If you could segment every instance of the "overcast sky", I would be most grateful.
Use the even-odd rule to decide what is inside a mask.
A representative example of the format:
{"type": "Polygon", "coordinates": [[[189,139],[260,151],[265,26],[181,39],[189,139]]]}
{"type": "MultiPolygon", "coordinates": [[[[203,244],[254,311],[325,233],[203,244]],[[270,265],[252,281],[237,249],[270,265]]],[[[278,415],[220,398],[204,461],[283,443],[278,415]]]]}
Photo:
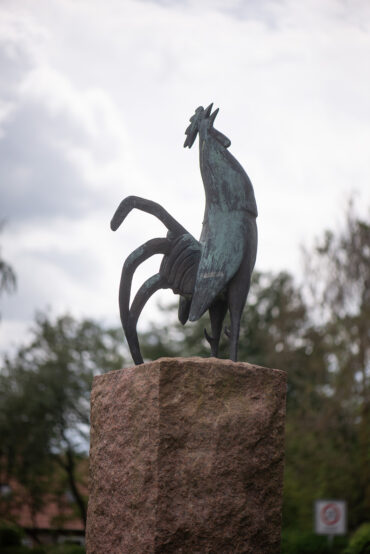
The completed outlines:
{"type": "MultiPolygon", "coordinates": [[[[366,212],[370,202],[370,4],[369,0],[104,0],[0,0],[0,218],[7,222],[0,239],[3,257],[13,265],[18,277],[17,294],[1,298],[0,351],[24,340],[36,310],[50,307],[55,315],[68,311],[79,317],[92,316],[119,326],[117,292],[122,262],[133,249],[150,238],[165,235],[165,229],[153,217],[135,211],[115,234],[108,225],[119,202],[130,193],[156,200],[198,238],[204,210],[204,191],[199,171],[197,142],[190,151],[183,148],[185,128],[196,107],[214,102],[221,109],[214,126],[231,138],[231,150],[252,179],[259,210],[259,247],[257,266],[261,271],[286,269],[299,274],[301,243],[309,244],[325,229],[339,226],[348,197],[356,191],[358,210],[366,212]]],[[[138,273],[135,287],[156,271],[158,259],[144,265],[138,273]]],[[[156,317],[155,300],[144,310],[144,322],[156,317]]],[[[167,292],[164,298],[172,300],[172,292],[167,292]]]]}

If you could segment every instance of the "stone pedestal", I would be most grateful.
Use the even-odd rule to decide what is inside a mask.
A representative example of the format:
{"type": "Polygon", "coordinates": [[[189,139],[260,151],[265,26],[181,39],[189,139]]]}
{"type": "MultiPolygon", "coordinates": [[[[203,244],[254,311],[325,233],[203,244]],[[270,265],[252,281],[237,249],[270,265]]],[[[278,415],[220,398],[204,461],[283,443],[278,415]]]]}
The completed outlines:
{"type": "Polygon", "coordinates": [[[157,361],[95,377],[91,400],[90,496],[88,509],[87,554],[196,553],[226,554],[231,553],[275,554],[279,552],[283,469],[286,375],[283,371],[212,358],[163,358],[157,361]]]}

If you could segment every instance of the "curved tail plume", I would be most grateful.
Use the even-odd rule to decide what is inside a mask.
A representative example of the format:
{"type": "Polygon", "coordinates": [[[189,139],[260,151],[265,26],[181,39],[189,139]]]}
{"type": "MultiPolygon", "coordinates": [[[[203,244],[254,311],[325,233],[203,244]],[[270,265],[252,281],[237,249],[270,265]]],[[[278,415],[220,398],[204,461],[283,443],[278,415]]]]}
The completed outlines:
{"type": "Polygon", "coordinates": [[[137,209],[153,215],[159,219],[166,227],[170,231],[174,233],[175,235],[187,233],[186,229],[179,224],[162,206],[157,203],[150,200],[135,196],[129,196],[122,201],[118,207],[111,221],[111,230],[116,231],[127,216],[133,209],[137,209]]]}
{"type": "Polygon", "coordinates": [[[141,287],[133,300],[131,308],[122,324],[127,339],[131,354],[135,364],[139,365],[143,363],[143,359],[140,350],[136,328],[137,322],[142,310],[149,299],[157,290],[166,288],[166,283],[163,277],[158,273],[147,280],[141,287]]]}
{"type": "Polygon", "coordinates": [[[143,363],[137,338],[136,325],[139,316],[146,302],[153,293],[160,288],[166,288],[164,280],[161,278],[152,283],[147,282],[150,286],[145,289],[143,285],[136,295],[131,307],[130,302],[132,279],[135,271],[140,264],[147,259],[156,254],[168,254],[171,244],[170,240],[166,238],[156,238],[148,241],[144,244],[136,249],[126,260],[123,266],[122,270],[119,293],[119,302],[121,322],[126,336],[129,348],[135,364],[143,363]]]}

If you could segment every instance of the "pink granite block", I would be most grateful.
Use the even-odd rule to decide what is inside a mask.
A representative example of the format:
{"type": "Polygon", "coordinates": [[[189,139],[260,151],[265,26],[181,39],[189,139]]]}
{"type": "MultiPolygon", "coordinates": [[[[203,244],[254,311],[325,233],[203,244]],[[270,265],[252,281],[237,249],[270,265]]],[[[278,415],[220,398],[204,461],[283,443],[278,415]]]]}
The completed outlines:
{"type": "Polygon", "coordinates": [[[95,377],[91,400],[90,492],[87,531],[87,554],[196,553],[226,554],[231,553],[277,554],[280,547],[281,509],[283,470],[286,373],[278,370],[212,358],[163,358],[157,361],[95,377]]]}

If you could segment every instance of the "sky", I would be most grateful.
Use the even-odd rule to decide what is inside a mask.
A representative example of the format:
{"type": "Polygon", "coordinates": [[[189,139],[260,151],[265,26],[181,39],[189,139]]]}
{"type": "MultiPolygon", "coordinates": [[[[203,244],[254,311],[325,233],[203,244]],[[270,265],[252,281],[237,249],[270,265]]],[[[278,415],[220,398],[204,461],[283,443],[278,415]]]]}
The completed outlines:
{"type": "MultiPolygon", "coordinates": [[[[212,103],[221,109],[214,126],[232,140],[230,150],[246,170],[253,183],[258,207],[259,247],[256,268],[263,271],[288,270],[299,277],[301,265],[300,245],[309,244],[326,229],[340,227],[349,196],[355,195],[358,213],[368,215],[370,203],[370,3],[366,0],[162,0],[0,0],[0,220],[6,220],[0,239],[2,257],[13,266],[19,280],[16,294],[0,297],[0,351],[5,352],[24,342],[37,310],[47,310],[54,316],[68,312],[77,317],[93,317],[106,324],[119,326],[117,294],[122,263],[132,250],[150,238],[165,236],[166,229],[150,215],[134,211],[114,234],[108,224],[121,199],[132,194],[158,201],[196,238],[200,235],[204,208],[204,192],[199,170],[197,142],[191,150],[183,149],[184,132],[196,107],[212,103]]],[[[159,316],[155,302],[175,299],[168,290],[149,301],[142,315],[144,326],[159,316]]],[[[134,290],[158,269],[158,255],[136,271],[134,290]]]]}

